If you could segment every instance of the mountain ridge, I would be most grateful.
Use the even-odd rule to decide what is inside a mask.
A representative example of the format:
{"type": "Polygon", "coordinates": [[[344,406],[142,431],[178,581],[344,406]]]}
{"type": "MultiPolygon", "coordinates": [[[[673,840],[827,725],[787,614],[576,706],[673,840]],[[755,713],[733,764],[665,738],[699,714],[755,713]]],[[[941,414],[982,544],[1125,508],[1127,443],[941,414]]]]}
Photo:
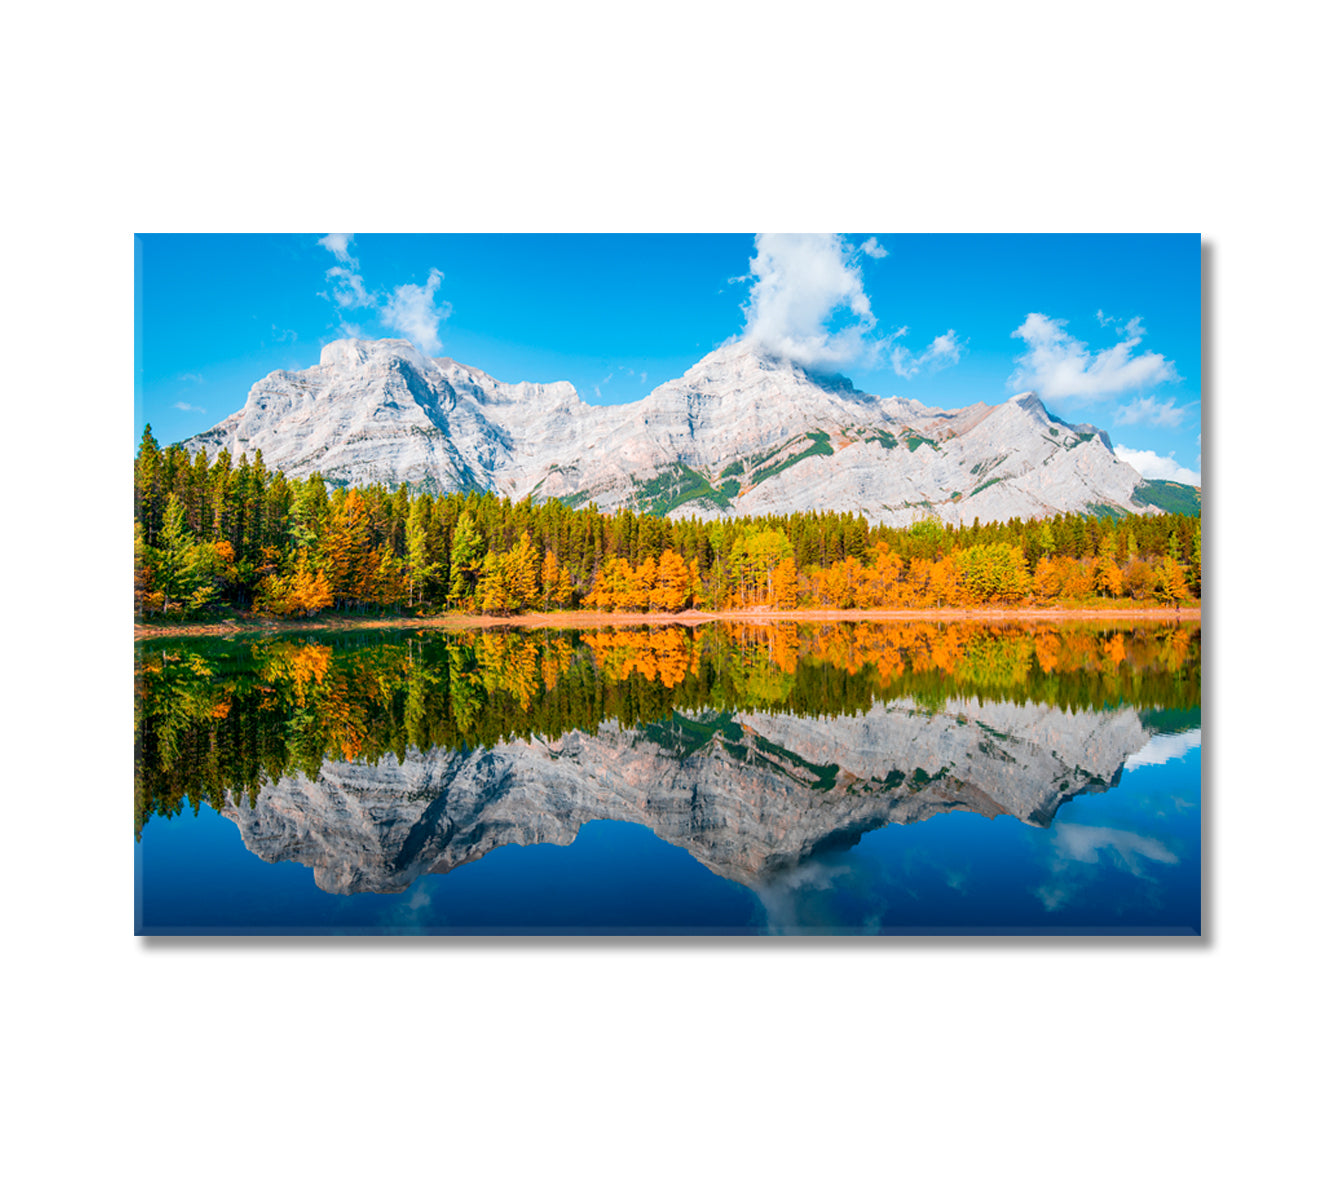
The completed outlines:
{"type": "Polygon", "coordinates": [[[429,358],[406,341],[345,339],[326,344],[317,367],[271,373],[253,385],[243,408],[184,444],[192,452],[262,453],[267,464],[299,478],[319,471],[333,485],[400,484],[427,491],[490,490],[505,496],[686,516],[777,515],[816,510],[851,511],[889,525],[906,525],[932,512],[951,524],[1101,511],[1155,512],[1138,472],[1115,457],[1107,434],[1091,425],[1071,425],[1051,415],[1035,392],[1020,393],[999,404],[948,410],[859,391],[846,377],[816,372],[738,341],[725,344],[636,402],[613,406],[590,406],[570,383],[506,383],[452,358],[429,358]]]}

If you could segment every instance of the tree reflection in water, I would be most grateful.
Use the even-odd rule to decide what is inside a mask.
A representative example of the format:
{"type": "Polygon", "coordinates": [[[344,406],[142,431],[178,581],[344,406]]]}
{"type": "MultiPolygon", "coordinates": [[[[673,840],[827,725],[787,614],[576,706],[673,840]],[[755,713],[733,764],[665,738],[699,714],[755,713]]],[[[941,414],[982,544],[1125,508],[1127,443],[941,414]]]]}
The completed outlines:
{"type": "MultiPolygon", "coordinates": [[[[137,647],[135,681],[135,827],[206,804],[220,811],[252,803],[264,787],[299,774],[316,781],[330,763],[403,762],[409,752],[474,752],[517,740],[551,743],[576,730],[590,736],[611,722],[621,730],[647,730],[678,759],[697,753],[726,726],[743,741],[761,716],[858,717],[900,700],[929,715],[961,702],[1040,706],[1053,712],[1197,710],[1200,702],[1199,624],[1130,626],[839,622],[751,624],[737,622],[691,628],[671,626],[578,630],[405,631],[302,639],[200,640],[145,643],[137,647]]],[[[804,766],[817,775],[829,762],[804,766]]],[[[767,754],[752,741],[746,754],[767,754]]]]}

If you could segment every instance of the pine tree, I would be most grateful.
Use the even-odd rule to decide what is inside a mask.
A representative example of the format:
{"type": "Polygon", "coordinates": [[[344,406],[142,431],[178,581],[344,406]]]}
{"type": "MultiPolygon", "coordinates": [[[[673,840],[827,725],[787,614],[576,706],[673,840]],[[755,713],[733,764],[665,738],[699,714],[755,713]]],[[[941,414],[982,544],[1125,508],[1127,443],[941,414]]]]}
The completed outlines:
{"type": "Polygon", "coordinates": [[[146,423],[135,463],[134,478],[134,516],[142,526],[147,545],[154,545],[161,526],[163,498],[162,493],[162,456],[158,444],[151,431],[151,425],[146,423]]]}
{"type": "Polygon", "coordinates": [[[429,497],[421,496],[412,505],[406,516],[405,537],[408,584],[407,602],[410,606],[421,602],[427,585],[440,574],[442,564],[432,555],[430,543],[430,529],[431,503],[429,497]]]}
{"type": "Polygon", "coordinates": [[[559,587],[561,569],[559,561],[555,552],[548,550],[543,560],[541,576],[541,592],[544,611],[550,611],[553,606],[561,607],[555,596],[559,587]]]}
{"type": "Polygon", "coordinates": [[[154,595],[154,555],[147,542],[142,523],[137,519],[134,524],[134,603],[136,612],[145,613],[151,608],[161,604],[161,599],[154,595]]]}
{"type": "Polygon", "coordinates": [[[460,516],[454,529],[450,557],[450,578],[449,601],[453,607],[463,606],[472,598],[477,585],[478,570],[483,566],[482,551],[482,538],[472,514],[465,509],[460,516]]]}

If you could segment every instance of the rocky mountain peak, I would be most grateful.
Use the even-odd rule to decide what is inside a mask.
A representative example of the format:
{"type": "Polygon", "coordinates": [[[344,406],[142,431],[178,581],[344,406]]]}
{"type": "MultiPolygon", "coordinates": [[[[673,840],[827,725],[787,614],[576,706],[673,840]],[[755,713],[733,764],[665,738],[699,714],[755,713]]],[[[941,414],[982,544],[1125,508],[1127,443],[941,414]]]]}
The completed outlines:
{"type": "Polygon", "coordinates": [[[1051,417],[1036,392],[1027,391],[1011,396],[1005,403],[1017,407],[1033,414],[1045,420],[1050,421],[1051,417]]]}
{"type": "Polygon", "coordinates": [[[765,379],[778,385],[799,386],[811,385],[835,392],[844,392],[860,395],[850,379],[833,371],[805,365],[767,350],[756,343],[741,339],[727,343],[706,355],[683,375],[682,380],[689,382],[707,380],[717,383],[765,379]]]}
{"type": "Polygon", "coordinates": [[[355,370],[370,362],[387,365],[399,361],[404,362],[421,371],[430,371],[432,362],[407,339],[369,339],[345,338],[330,342],[322,348],[320,366],[335,370],[355,370]]]}

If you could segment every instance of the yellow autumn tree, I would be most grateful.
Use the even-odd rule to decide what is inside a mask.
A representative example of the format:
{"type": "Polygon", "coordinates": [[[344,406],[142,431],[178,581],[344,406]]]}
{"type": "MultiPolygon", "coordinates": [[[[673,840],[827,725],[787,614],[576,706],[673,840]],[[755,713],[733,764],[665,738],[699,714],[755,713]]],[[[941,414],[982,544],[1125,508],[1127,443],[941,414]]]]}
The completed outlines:
{"type": "Polygon", "coordinates": [[[1096,588],[1103,594],[1112,597],[1120,596],[1124,590],[1124,579],[1122,570],[1116,561],[1116,537],[1110,533],[1101,538],[1095,573],[1096,588]]]}
{"type": "Polygon", "coordinates": [[[307,551],[301,550],[289,571],[272,573],[263,577],[256,589],[253,606],[256,612],[283,617],[303,617],[310,616],[332,605],[334,601],[333,591],[322,569],[312,569],[307,551]]]}
{"type": "Polygon", "coordinates": [[[325,571],[336,602],[347,604],[363,602],[373,589],[372,581],[380,560],[371,551],[370,514],[362,494],[357,490],[352,490],[337,504],[331,507],[323,550],[325,571]]]}
{"type": "Polygon", "coordinates": [[[630,611],[644,611],[650,607],[650,598],[657,584],[658,574],[658,565],[655,557],[649,555],[633,573],[633,583],[629,603],[630,611]]]}
{"type": "Polygon", "coordinates": [[[568,606],[573,594],[573,584],[568,569],[560,563],[555,552],[548,550],[543,560],[541,576],[541,586],[543,606],[548,612],[552,607],[561,608],[568,606]]]}
{"type": "Polygon", "coordinates": [[[690,570],[684,558],[669,547],[663,551],[657,565],[657,579],[649,595],[649,607],[654,611],[676,612],[684,609],[693,597],[690,570]]]}
{"type": "Polygon", "coordinates": [[[332,589],[323,570],[312,569],[306,552],[302,551],[298,556],[297,564],[292,576],[290,592],[287,599],[287,615],[312,615],[332,605],[334,599],[332,589]]]}
{"type": "Polygon", "coordinates": [[[1063,580],[1060,594],[1063,599],[1078,600],[1085,600],[1093,595],[1096,585],[1093,563],[1086,560],[1067,559],[1069,568],[1063,580]]]}
{"type": "Polygon", "coordinates": [[[1054,559],[1048,556],[1041,559],[1033,573],[1033,592],[1038,598],[1048,601],[1054,600],[1061,592],[1068,569],[1069,560],[1064,558],[1054,559]]]}
{"type": "Polygon", "coordinates": [[[877,542],[873,548],[870,562],[857,593],[857,603],[860,608],[869,609],[888,607],[896,603],[899,586],[903,570],[903,559],[882,540],[877,542]]]}
{"type": "Polygon", "coordinates": [[[782,610],[790,610],[796,607],[799,593],[799,579],[795,559],[786,557],[775,568],[771,579],[772,592],[771,603],[774,608],[782,610]]]}
{"type": "Polygon", "coordinates": [[[1160,564],[1155,573],[1155,590],[1158,597],[1167,602],[1180,607],[1181,603],[1190,599],[1190,595],[1185,570],[1181,563],[1173,558],[1167,558],[1160,564]]]}
{"type": "Polygon", "coordinates": [[[1033,584],[1020,547],[1002,543],[977,545],[956,551],[950,556],[958,575],[958,591],[963,604],[980,605],[991,603],[1009,604],[1024,599],[1033,584]]]}
{"type": "Polygon", "coordinates": [[[728,559],[729,576],[733,587],[732,603],[739,606],[773,603],[773,575],[780,563],[793,557],[794,549],[786,534],[779,528],[755,527],[743,530],[733,544],[728,559]]]}
{"type": "Polygon", "coordinates": [[[928,588],[928,601],[931,606],[940,607],[952,606],[962,602],[959,572],[953,556],[927,564],[928,588]]]}
{"type": "Polygon", "coordinates": [[[489,549],[483,558],[478,577],[475,595],[475,602],[480,612],[492,614],[502,614],[508,611],[508,600],[505,583],[503,556],[489,549]]]}
{"type": "Polygon", "coordinates": [[[526,530],[509,551],[504,555],[501,569],[504,583],[506,611],[522,611],[536,604],[539,592],[538,554],[529,534],[526,530]]]}
{"type": "Polygon", "coordinates": [[[813,572],[812,589],[816,604],[821,607],[833,609],[851,608],[855,602],[858,590],[862,584],[864,570],[859,561],[852,557],[848,557],[824,569],[813,572]]]}
{"type": "Polygon", "coordinates": [[[635,579],[634,572],[628,560],[618,556],[611,556],[604,561],[593,583],[582,602],[584,607],[600,610],[632,611],[635,600],[635,579]]]}

